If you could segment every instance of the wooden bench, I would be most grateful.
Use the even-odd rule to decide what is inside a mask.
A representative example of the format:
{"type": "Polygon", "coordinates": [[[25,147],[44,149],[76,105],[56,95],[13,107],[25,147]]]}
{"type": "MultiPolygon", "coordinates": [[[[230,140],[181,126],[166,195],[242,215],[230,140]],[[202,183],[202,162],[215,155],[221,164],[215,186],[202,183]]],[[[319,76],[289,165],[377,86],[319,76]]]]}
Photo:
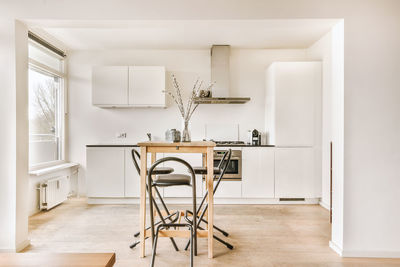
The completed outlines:
{"type": "Polygon", "coordinates": [[[7,266],[12,267],[21,266],[53,266],[57,267],[62,266],[67,267],[65,266],[105,267],[112,267],[115,262],[115,253],[0,253],[0,266],[7,266]]]}

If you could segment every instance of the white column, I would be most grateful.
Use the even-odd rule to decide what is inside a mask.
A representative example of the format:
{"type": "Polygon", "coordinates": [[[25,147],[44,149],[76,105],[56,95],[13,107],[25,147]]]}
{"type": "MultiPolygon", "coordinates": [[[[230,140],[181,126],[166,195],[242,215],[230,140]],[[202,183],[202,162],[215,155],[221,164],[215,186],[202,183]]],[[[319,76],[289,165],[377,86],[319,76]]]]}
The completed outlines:
{"type": "Polygon", "coordinates": [[[0,63],[0,71],[1,75],[0,82],[0,167],[0,209],[2,213],[0,217],[0,251],[17,251],[23,248],[28,244],[28,211],[27,206],[28,186],[28,82],[27,69],[28,71],[27,58],[27,29],[23,23],[9,19],[0,21],[0,63]]]}

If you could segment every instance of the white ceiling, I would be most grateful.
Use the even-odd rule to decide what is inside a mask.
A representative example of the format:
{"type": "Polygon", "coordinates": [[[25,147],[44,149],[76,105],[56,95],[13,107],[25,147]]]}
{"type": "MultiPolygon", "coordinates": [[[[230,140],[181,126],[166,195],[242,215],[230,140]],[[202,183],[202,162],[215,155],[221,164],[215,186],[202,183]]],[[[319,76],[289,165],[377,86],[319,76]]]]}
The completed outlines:
{"type": "Polygon", "coordinates": [[[332,19],[297,19],[295,20],[176,20],[167,20],[159,21],[151,20],[129,21],[27,21],[31,28],[52,36],[62,42],[68,49],[75,50],[98,49],[195,49],[210,48],[212,44],[228,44],[235,48],[304,48],[308,47],[329,31],[338,20],[332,19]]]}

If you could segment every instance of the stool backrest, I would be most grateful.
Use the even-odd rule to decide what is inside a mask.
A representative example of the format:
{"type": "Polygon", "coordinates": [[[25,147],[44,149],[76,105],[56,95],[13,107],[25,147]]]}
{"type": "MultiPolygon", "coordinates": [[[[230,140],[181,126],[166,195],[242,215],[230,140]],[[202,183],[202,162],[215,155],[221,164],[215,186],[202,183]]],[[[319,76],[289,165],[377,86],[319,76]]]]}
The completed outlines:
{"type": "Polygon", "coordinates": [[[139,163],[138,163],[140,160],[140,156],[139,152],[138,152],[134,149],[131,150],[131,151],[133,162],[138,173],[140,176],[140,170],[139,163]]]}
{"type": "MultiPolygon", "coordinates": [[[[193,167],[186,161],[180,158],[174,157],[165,157],[154,162],[151,166],[148,172],[147,177],[147,183],[151,189],[152,185],[152,178],[153,172],[157,166],[165,162],[172,161],[180,163],[188,168],[191,177],[192,195],[192,208],[193,214],[195,214],[197,209],[196,208],[196,182],[195,173],[193,167]]],[[[193,226],[195,239],[196,241],[197,233],[196,235],[197,227],[197,216],[193,216],[193,226]]],[[[154,225],[152,214],[153,214],[153,205],[150,205],[150,214],[151,224],[154,225]]],[[[149,197],[149,203],[152,203],[152,195],[150,192],[149,197]]],[[[154,236],[154,227],[152,227],[152,236],[154,236]]]]}

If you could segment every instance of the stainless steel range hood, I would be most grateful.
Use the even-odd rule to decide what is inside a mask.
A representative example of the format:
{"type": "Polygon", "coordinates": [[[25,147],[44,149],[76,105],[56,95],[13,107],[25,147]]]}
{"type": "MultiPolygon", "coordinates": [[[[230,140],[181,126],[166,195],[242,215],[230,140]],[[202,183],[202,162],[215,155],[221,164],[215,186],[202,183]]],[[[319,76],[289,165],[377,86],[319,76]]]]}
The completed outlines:
{"type": "Polygon", "coordinates": [[[251,99],[248,97],[232,97],[229,92],[230,86],[230,45],[213,45],[211,49],[211,80],[216,82],[212,90],[212,97],[195,98],[195,103],[204,104],[242,104],[247,102],[251,99]]]}

